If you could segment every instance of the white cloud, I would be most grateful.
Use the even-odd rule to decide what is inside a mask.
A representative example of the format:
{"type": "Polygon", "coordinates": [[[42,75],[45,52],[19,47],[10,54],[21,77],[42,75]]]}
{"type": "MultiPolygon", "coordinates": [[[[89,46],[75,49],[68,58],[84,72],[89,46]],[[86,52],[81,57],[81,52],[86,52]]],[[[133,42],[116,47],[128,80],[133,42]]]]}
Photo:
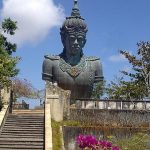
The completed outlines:
{"type": "Polygon", "coordinates": [[[16,32],[15,36],[13,36],[13,39],[9,39],[12,41],[18,43],[16,44],[21,44],[27,42],[37,42],[42,39],[45,38],[48,33],[53,27],[61,25],[65,15],[64,16],[64,11],[62,7],[63,6],[55,6],[53,2],[53,0],[3,0],[3,6],[1,10],[1,19],[10,17],[12,19],[17,21],[18,22],[17,27],[18,25],[18,29],[16,32]]]}
{"type": "Polygon", "coordinates": [[[112,62],[120,62],[128,60],[121,54],[117,54],[119,55],[113,55],[109,57],[109,60],[112,62]]]}

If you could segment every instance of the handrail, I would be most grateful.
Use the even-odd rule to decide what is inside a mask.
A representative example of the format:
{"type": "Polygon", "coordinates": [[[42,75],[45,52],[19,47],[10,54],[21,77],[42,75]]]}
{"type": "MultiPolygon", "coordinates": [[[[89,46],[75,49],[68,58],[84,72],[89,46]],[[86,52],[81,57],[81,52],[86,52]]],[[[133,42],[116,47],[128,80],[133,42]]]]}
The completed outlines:
{"type": "Polygon", "coordinates": [[[1,132],[1,131],[5,123],[7,117],[9,113],[9,104],[8,106],[4,116],[1,124],[0,125],[0,134],[1,132]]]}

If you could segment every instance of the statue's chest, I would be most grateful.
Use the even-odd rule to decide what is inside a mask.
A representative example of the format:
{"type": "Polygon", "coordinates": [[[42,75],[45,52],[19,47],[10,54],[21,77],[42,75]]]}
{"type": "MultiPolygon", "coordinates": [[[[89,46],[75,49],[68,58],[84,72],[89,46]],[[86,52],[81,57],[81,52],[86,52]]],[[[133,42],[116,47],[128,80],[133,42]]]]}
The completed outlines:
{"type": "Polygon", "coordinates": [[[58,82],[59,85],[70,86],[68,87],[73,86],[77,86],[75,85],[82,86],[87,86],[93,83],[94,81],[94,70],[91,65],[90,62],[83,61],[83,62],[78,65],[79,66],[72,67],[68,65],[64,64],[66,63],[59,62],[55,68],[54,66],[53,73],[55,78],[54,80],[58,82]]]}

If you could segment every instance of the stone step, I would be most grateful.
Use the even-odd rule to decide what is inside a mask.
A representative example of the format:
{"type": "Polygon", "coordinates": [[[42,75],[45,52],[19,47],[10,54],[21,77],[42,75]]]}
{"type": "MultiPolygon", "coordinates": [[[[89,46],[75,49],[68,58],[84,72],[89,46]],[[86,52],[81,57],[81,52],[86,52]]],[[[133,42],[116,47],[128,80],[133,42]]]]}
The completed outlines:
{"type": "Polygon", "coordinates": [[[27,117],[25,116],[35,117],[33,116],[42,117],[44,116],[44,114],[38,113],[35,114],[31,113],[23,113],[19,114],[15,113],[13,115],[23,116],[27,117]]]}
{"type": "Polygon", "coordinates": [[[33,146],[31,145],[36,146],[43,146],[43,140],[42,142],[28,141],[9,141],[7,140],[3,141],[5,140],[1,141],[0,139],[0,145],[28,145],[33,146]]]}
{"type": "Polygon", "coordinates": [[[24,125],[20,126],[22,125],[5,125],[3,128],[3,129],[8,128],[13,128],[17,129],[15,128],[24,129],[28,128],[37,129],[43,129],[43,125],[27,125],[29,126],[24,125]]]}
{"type": "Polygon", "coordinates": [[[21,127],[23,126],[19,127],[21,126],[4,126],[3,129],[4,130],[10,129],[8,130],[12,129],[16,129],[14,130],[18,129],[21,130],[19,129],[28,130],[32,130],[30,131],[35,130],[44,130],[43,126],[31,126],[33,127],[25,126],[21,127]]]}
{"type": "Polygon", "coordinates": [[[42,111],[36,110],[37,111],[26,110],[18,111],[18,110],[13,113],[14,114],[9,114],[7,118],[3,128],[0,134],[0,150],[44,150],[44,114],[42,109],[42,111]]]}
{"type": "Polygon", "coordinates": [[[21,120],[26,120],[24,121],[29,120],[44,120],[44,118],[34,118],[30,117],[26,118],[21,117],[23,118],[8,118],[8,122],[10,119],[10,121],[14,120],[18,120],[16,121],[21,120]]]}
{"type": "Polygon", "coordinates": [[[17,135],[17,134],[20,135],[20,134],[29,135],[31,134],[32,135],[32,134],[37,134],[38,135],[44,134],[44,131],[38,131],[39,130],[30,132],[32,131],[18,130],[18,131],[17,130],[12,130],[12,131],[11,130],[3,130],[1,133],[1,134],[7,134],[8,135],[8,134],[14,134],[14,135],[17,135]],[[20,131],[20,132],[19,132],[20,131]]]}
{"type": "Polygon", "coordinates": [[[18,123],[16,124],[25,123],[34,123],[32,124],[42,123],[45,121],[41,120],[24,120],[26,121],[21,120],[15,121],[17,120],[14,120],[10,121],[6,121],[6,123],[18,123]]]}
{"type": "Polygon", "coordinates": [[[42,116],[31,116],[33,117],[29,116],[18,116],[16,117],[12,116],[7,118],[8,120],[11,119],[44,119],[44,117],[42,116]]]}
{"type": "Polygon", "coordinates": [[[43,121],[42,120],[40,121],[36,120],[38,121],[31,121],[33,120],[27,121],[20,121],[18,122],[14,120],[15,121],[6,121],[6,124],[12,124],[10,123],[14,124],[12,123],[20,124],[24,124],[22,123],[27,124],[32,124],[30,123],[35,124],[41,123],[42,125],[43,121]]]}
{"type": "Polygon", "coordinates": [[[22,127],[30,127],[28,128],[33,127],[43,127],[43,124],[45,123],[41,123],[31,124],[31,123],[27,125],[28,124],[25,124],[21,123],[23,124],[16,123],[12,124],[9,123],[5,124],[5,127],[17,127],[15,126],[22,127]]]}
{"type": "Polygon", "coordinates": [[[29,116],[27,115],[36,116],[43,116],[44,114],[44,112],[13,112],[12,115],[18,115],[27,116],[25,115],[29,116]]]}
{"type": "Polygon", "coordinates": [[[22,134],[23,135],[19,134],[21,135],[7,134],[2,135],[4,134],[0,135],[0,138],[4,138],[3,139],[10,137],[8,138],[16,138],[14,139],[20,138],[18,139],[23,138],[29,138],[42,139],[44,138],[44,135],[42,134],[37,135],[36,133],[36,135],[30,134],[26,135],[22,134]]]}
{"type": "Polygon", "coordinates": [[[0,145],[0,149],[3,150],[5,149],[3,148],[7,148],[8,150],[8,148],[21,150],[28,149],[26,150],[31,149],[36,149],[43,150],[44,148],[44,146],[39,146],[33,145],[35,146],[31,145],[32,146],[28,145],[0,145]]]}
{"type": "Polygon", "coordinates": [[[14,123],[15,122],[19,124],[19,123],[23,123],[23,122],[27,123],[30,122],[28,123],[33,122],[33,123],[40,122],[44,122],[44,120],[43,119],[37,120],[39,119],[35,120],[34,119],[32,120],[33,119],[30,119],[26,120],[7,120],[6,123],[7,123],[11,122],[9,123],[13,122],[14,123]]]}
{"type": "Polygon", "coordinates": [[[31,114],[35,115],[39,114],[43,115],[44,113],[43,109],[42,111],[40,110],[34,110],[36,111],[29,110],[25,110],[19,111],[21,110],[17,111],[19,110],[14,110],[13,109],[12,114],[23,114],[21,115],[26,114],[31,114]]]}
{"type": "Polygon", "coordinates": [[[44,122],[44,120],[43,119],[39,120],[34,120],[31,119],[27,120],[11,120],[13,121],[7,120],[6,123],[12,123],[10,122],[14,123],[15,123],[15,122],[19,124],[20,123],[24,123],[22,122],[28,123],[29,122],[30,123],[31,122],[35,124],[36,122],[39,123],[44,122]]]}
{"type": "Polygon", "coordinates": [[[18,131],[22,132],[23,130],[23,132],[28,131],[26,132],[30,131],[31,133],[36,132],[43,132],[45,130],[41,128],[3,128],[3,131],[7,132],[5,131],[9,132],[14,131],[18,131]]]}
{"type": "Polygon", "coordinates": [[[11,121],[6,121],[6,123],[12,123],[10,122],[19,124],[24,122],[25,123],[29,123],[27,122],[31,123],[32,121],[33,124],[40,123],[44,123],[44,121],[42,120],[23,120],[25,121],[21,120],[17,120],[19,121],[13,120],[11,121]]]}
{"type": "Polygon", "coordinates": [[[18,135],[23,133],[24,134],[30,134],[30,133],[33,134],[33,133],[38,135],[39,134],[44,134],[44,131],[34,131],[31,133],[31,131],[23,131],[23,129],[20,133],[20,131],[13,131],[9,130],[11,131],[3,131],[1,132],[2,134],[6,133],[4,134],[9,133],[18,134],[18,135]]]}
{"type": "Polygon", "coordinates": [[[13,111],[19,112],[23,112],[23,111],[27,112],[31,111],[35,112],[36,111],[44,111],[44,107],[43,109],[13,109],[13,111]]]}
{"type": "Polygon", "coordinates": [[[24,143],[29,142],[43,142],[43,139],[27,138],[21,138],[17,139],[13,138],[9,138],[9,137],[4,139],[0,137],[0,142],[4,141],[8,140],[6,141],[12,142],[16,141],[17,142],[26,142],[24,143]]]}
{"type": "Polygon", "coordinates": [[[35,116],[40,117],[45,115],[42,113],[36,114],[38,113],[21,113],[19,114],[18,112],[17,116],[16,116],[15,112],[14,114],[10,114],[9,117],[13,116],[18,117],[18,116],[22,116],[27,117],[25,116],[30,116],[37,117],[35,116]]]}
{"type": "Polygon", "coordinates": [[[19,147],[19,149],[13,148],[7,148],[9,147],[6,148],[2,147],[4,148],[0,148],[0,150],[44,150],[44,148],[40,149],[42,148],[24,148],[20,149],[19,147]]]}
{"type": "Polygon", "coordinates": [[[44,112],[44,108],[42,109],[13,109],[13,112],[38,112],[36,111],[44,112]]]}
{"type": "Polygon", "coordinates": [[[38,119],[36,120],[44,119],[44,117],[42,116],[37,116],[39,117],[35,116],[37,117],[33,116],[25,116],[21,117],[23,116],[13,117],[12,116],[6,119],[10,120],[14,119],[14,120],[18,119],[22,120],[25,119],[23,120],[30,119],[38,119]]]}

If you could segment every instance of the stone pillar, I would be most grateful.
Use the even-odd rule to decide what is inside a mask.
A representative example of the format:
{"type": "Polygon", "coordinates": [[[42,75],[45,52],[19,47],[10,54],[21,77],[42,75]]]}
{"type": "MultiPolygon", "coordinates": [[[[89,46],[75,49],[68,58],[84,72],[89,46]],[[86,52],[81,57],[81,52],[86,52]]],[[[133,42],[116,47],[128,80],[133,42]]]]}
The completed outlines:
{"type": "Polygon", "coordinates": [[[63,90],[56,85],[58,84],[53,84],[47,81],[46,84],[46,97],[45,102],[49,104],[50,104],[50,108],[51,116],[52,119],[58,122],[62,121],[64,117],[64,112],[68,115],[68,113],[64,111],[70,111],[68,110],[70,102],[69,104],[68,100],[69,102],[69,95],[68,91],[63,90]]]}

